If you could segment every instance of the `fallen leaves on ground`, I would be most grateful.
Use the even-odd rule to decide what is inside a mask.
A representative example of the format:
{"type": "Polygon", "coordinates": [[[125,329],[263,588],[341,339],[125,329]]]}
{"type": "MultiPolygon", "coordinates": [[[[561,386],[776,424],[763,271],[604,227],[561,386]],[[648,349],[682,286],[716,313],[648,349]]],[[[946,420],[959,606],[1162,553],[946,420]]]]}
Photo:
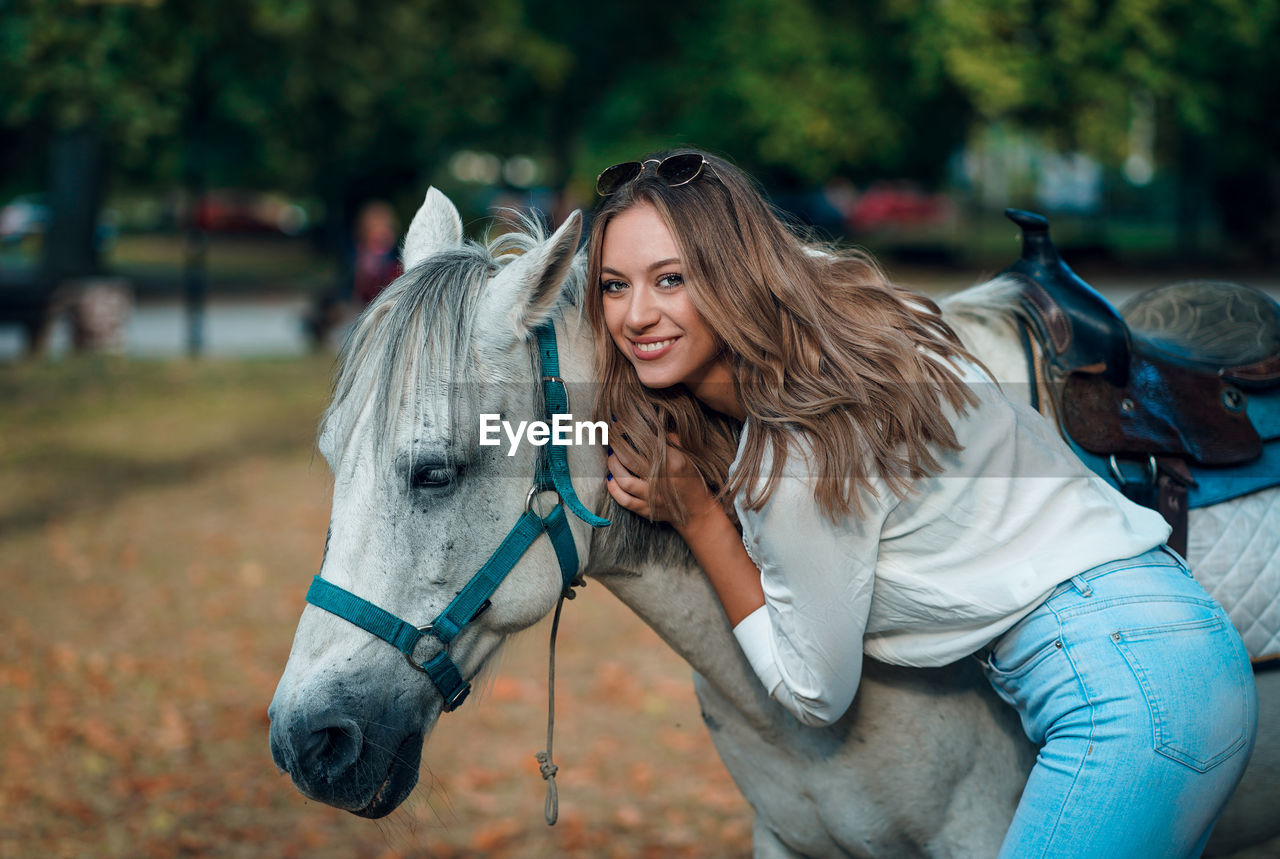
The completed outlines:
{"type": "Polygon", "coordinates": [[[556,761],[562,812],[554,829],[542,821],[544,787],[532,754],[545,746],[547,623],[516,637],[474,700],[444,719],[426,746],[420,785],[401,812],[375,823],[306,800],[271,763],[266,710],[287,656],[307,584],[320,559],[328,517],[328,471],[311,449],[314,429],[328,385],[328,360],[277,363],[127,364],[3,370],[7,417],[0,418],[0,803],[0,857],[328,856],[391,859],[476,856],[741,856],[750,852],[750,813],[719,761],[700,720],[687,667],[605,590],[593,585],[565,609],[558,652],[556,761]]]}

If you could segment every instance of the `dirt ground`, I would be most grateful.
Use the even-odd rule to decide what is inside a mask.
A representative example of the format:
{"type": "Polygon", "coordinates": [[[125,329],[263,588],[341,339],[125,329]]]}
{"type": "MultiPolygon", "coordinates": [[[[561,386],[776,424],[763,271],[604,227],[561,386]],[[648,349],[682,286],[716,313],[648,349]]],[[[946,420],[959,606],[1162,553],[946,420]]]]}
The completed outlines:
{"type": "Polygon", "coordinates": [[[0,857],[223,856],[415,857],[490,856],[743,856],[750,851],[750,812],[715,755],[694,701],[687,667],[604,589],[590,585],[564,612],[559,650],[556,755],[562,812],[554,829],[543,823],[544,788],[533,753],[545,746],[547,622],[512,640],[484,687],[427,740],[421,783],[405,807],[387,820],[372,823],[306,800],[271,763],[266,710],[287,655],[308,582],[320,560],[330,503],[328,468],[311,450],[315,423],[327,395],[330,358],[301,361],[230,363],[75,363],[0,371],[0,857]]]}

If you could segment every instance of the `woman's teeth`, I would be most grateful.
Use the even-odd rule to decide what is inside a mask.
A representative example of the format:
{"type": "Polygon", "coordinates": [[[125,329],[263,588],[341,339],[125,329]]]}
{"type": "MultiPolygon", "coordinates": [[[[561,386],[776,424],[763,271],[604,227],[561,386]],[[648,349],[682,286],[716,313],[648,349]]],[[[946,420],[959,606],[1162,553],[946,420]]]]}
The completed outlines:
{"type": "Polygon", "coordinates": [[[659,350],[673,343],[675,338],[670,338],[665,340],[649,343],[635,343],[636,347],[639,351],[646,352],[651,352],[659,350]]]}

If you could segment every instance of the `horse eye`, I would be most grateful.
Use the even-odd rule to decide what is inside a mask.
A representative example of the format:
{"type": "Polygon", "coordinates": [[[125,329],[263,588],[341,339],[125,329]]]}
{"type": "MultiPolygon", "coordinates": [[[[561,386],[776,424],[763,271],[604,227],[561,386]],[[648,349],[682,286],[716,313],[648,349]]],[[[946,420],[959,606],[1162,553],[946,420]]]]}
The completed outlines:
{"type": "Polygon", "coordinates": [[[412,488],[425,489],[439,489],[451,485],[457,478],[457,469],[452,467],[436,465],[425,465],[414,469],[411,480],[412,488]]]}

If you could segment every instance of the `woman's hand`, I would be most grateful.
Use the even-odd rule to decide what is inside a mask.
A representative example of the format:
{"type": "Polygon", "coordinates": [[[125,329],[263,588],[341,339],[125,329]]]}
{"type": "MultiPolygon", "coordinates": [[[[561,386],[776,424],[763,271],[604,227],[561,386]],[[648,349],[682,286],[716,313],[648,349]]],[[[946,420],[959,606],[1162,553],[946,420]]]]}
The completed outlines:
{"type": "MultiPolygon", "coordinates": [[[[713,510],[719,510],[719,505],[696,469],[679,448],[668,442],[666,453],[666,474],[685,511],[685,520],[681,523],[675,521],[676,511],[664,507],[651,497],[649,481],[638,474],[649,472],[648,465],[619,433],[612,441],[613,447],[607,461],[609,470],[606,486],[610,494],[619,505],[632,512],[655,521],[668,521],[680,531],[713,510]]],[[[674,435],[668,435],[669,442],[678,443],[674,435]]]]}
{"type": "Polygon", "coordinates": [[[686,543],[717,593],[731,625],[735,626],[765,603],[759,571],[747,554],[740,535],[697,471],[677,446],[679,441],[670,434],[666,452],[666,473],[686,512],[684,522],[671,521],[674,512],[655,507],[650,499],[649,482],[636,474],[648,472],[647,464],[619,434],[610,433],[614,448],[607,459],[610,473],[606,483],[608,491],[619,505],[630,511],[654,520],[670,522],[686,543]]]}

